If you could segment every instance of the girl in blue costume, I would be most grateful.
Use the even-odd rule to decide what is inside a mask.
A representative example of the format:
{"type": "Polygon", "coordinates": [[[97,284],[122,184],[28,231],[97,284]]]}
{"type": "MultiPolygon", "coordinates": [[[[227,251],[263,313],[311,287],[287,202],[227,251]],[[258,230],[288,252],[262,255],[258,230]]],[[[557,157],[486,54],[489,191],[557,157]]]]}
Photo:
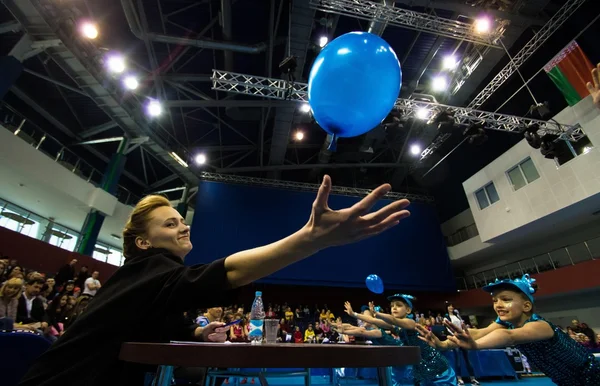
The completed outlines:
{"type": "MultiPolygon", "coordinates": [[[[355,314],[349,302],[346,302],[345,305],[347,313],[352,316],[363,322],[361,326],[354,326],[350,324],[332,325],[340,334],[345,334],[351,336],[367,338],[373,345],[382,345],[401,346],[402,342],[394,338],[388,331],[394,327],[383,321],[373,318],[369,307],[364,306],[361,308],[362,314],[355,314]],[[373,323],[368,322],[367,319],[373,321],[373,323]]],[[[394,386],[414,385],[412,374],[412,366],[404,366],[402,367],[392,367],[392,380],[394,386]]]]}
{"type": "Polygon", "coordinates": [[[459,347],[467,349],[480,349],[503,348],[509,346],[515,346],[527,357],[529,361],[548,376],[558,386],[585,386],[600,385],[600,362],[584,347],[571,338],[561,330],[535,313],[533,295],[536,290],[535,280],[525,274],[521,279],[496,281],[483,288],[492,295],[494,309],[498,316],[495,322],[486,328],[480,330],[459,328],[449,323],[444,323],[454,335],[449,337],[447,341],[441,342],[432,334],[424,329],[419,329],[423,340],[433,346],[444,349],[459,347]]]}
{"type": "Polygon", "coordinates": [[[414,297],[410,295],[397,294],[387,298],[391,303],[391,314],[387,314],[376,311],[373,303],[369,303],[371,313],[373,317],[353,313],[349,303],[346,303],[346,312],[352,316],[377,326],[382,321],[386,323],[388,328],[392,330],[399,338],[403,345],[410,346],[417,346],[421,348],[421,361],[412,367],[412,372],[414,380],[422,386],[456,386],[457,382],[456,375],[446,359],[440,352],[419,340],[415,321],[408,317],[412,311],[414,297]]]}

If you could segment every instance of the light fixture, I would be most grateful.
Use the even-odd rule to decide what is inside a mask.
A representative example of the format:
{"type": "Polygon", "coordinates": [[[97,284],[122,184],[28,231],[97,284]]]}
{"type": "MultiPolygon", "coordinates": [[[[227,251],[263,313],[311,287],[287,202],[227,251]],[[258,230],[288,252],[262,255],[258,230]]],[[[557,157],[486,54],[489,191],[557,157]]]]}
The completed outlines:
{"type": "Polygon", "coordinates": [[[432,81],[432,87],[433,91],[437,92],[441,92],[446,90],[448,86],[448,83],[446,77],[442,76],[436,76],[432,81]]]}
{"type": "Polygon", "coordinates": [[[443,58],[443,69],[448,70],[452,70],[456,69],[459,63],[455,56],[453,55],[448,55],[443,58]]]}
{"type": "Polygon", "coordinates": [[[83,36],[88,39],[92,39],[92,40],[98,37],[98,30],[96,25],[90,22],[83,22],[80,27],[80,31],[83,36]]]}
{"type": "Polygon", "coordinates": [[[128,75],[123,79],[123,83],[126,88],[130,90],[134,90],[138,88],[139,84],[138,78],[132,75],[128,75]]]}
{"type": "Polygon", "coordinates": [[[157,117],[161,115],[162,113],[162,106],[159,101],[153,100],[151,100],[147,105],[146,109],[149,116],[153,117],[157,117]]]}
{"type": "Polygon", "coordinates": [[[309,104],[307,103],[303,103],[300,107],[300,111],[304,113],[306,113],[310,112],[311,109],[309,104]]]}
{"type": "Polygon", "coordinates": [[[177,153],[173,152],[169,152],[169,155],[178,163],[182,166],[186,168],[188,168],[188,165],[177,153]]]}
{"type": "Polygon", "coordinates": [[[582,151],[582,154],[586,154],[593,149],[593,146],[585,146],[582,151]]]}
{"type": "Polygon", "coordinates": [[[478,18],[477,18],[474,25],[475,31],[476,32],[482,34],[489,33],[492,27],[492,21],[487,17],[480,17],[478,18]]]}
{"type": "Polygon", "coordinates": [[[418,108],[415,114],[416,118],[418,119],[425,120],[429,118],[430,113],[429,109],[428,109],[424,107],[419,107],[421,108],[418,108]]]}
{"type": "Polygon", "coordinates": [[[205,164],[207,159],[205,154],[201,153],[195,156],[195,162],[197,165],[201,165],[205,164]]]}
{"type": "Polygon", "coordinates": [[[323,48],[328,42],[328,37],[326,36],[321,36],[319,39],[319,47],[323,48]]]}
{"type": "Polygon", "coordinates": [[[110,56],[107,60],[107,66],[109,70],[111,72],[119,74],[125,71],[126,66],[124,57],[120,55],[112,55],[114,56],[110,56]]]}
{"type": "Polygon", "coordinates": [[[300,141],[304,139],[304,133],[301,131],[297,131],[294,136],[297,141],[300,141]]]}
{"type": "Polygon", "coordinates": [[[414,145],[411,145],[410,150],[411,154],[416,155],[417,155],[421,154],[422,150],[420,146],[416,144],[412,144],[414,145]]]}

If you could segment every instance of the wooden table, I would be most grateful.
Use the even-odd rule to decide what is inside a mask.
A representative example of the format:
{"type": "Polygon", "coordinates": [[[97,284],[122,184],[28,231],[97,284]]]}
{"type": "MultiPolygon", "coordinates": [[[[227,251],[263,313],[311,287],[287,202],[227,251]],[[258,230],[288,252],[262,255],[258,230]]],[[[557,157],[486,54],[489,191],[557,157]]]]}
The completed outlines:
{"type": "MultiPolygon", "coordinates": [[[[420,359],[420,348],[410,346],[380,346],[341,344],[269,344],[253,345],[245,343],[235,343],[231,344],[186,342],[172,343],[143,343],[129,342],[122,345],[119,359],[129,362],[160,366],[157,386],[169,386],[173,377],[173,366],[192,367],[239,368],[288,368],[292,367],[307,368],[378,367],[379,385],[384,386],[391,386],[391,367],[404,366],[418,363],[420,359]]],[[[261,383],[266,386],[266,379],[259,376],[261,383]]]]}

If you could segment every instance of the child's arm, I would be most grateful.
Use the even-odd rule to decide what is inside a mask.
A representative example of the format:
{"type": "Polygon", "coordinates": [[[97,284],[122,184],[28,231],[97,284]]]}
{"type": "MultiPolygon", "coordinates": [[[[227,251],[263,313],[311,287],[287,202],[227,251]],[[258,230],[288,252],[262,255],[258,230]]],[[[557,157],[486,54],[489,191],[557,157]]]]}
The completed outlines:
{"type": "Polygon", "coordinates": [[[342,334],[350,336],[355,336],[375,339],[380,338],[382,337],[382,333],[380,329],[369,330],[359,327],[355,327],[355,328],[347,330],[345,329],[342,331],[338,329],[337,331],[342,334]]]}
{"type": "Polygon", "coordinates": [[[414,320],[407,318],[402,319],[394,317],[393,315],[384,313],[378,312],[373,309],[372,312],[374,313],[375,317],[387,323],[409,330],[415,330],[416,323],[414,320]]]}
{"type": "Polygon", "coordinates": [[[345,302],[345,310],[350,316],[355,318],[372,324],[380,328],[390,329],[394,326],[379,319],[364,315],[360,314],[354,312],[349,302],[345,302]]]}
{"type": "Polygon", "coordinates": [[[448,337],[454,344],[466,349],[482,349],[501,348],[550,339],[554,336],[554,331],[548,323],[541,321],[527,323],[522,327],[510,330],[506,329],[497,329],[476,340],[470,335],[469,331],[464,331],[460,334],[448,337]]]}

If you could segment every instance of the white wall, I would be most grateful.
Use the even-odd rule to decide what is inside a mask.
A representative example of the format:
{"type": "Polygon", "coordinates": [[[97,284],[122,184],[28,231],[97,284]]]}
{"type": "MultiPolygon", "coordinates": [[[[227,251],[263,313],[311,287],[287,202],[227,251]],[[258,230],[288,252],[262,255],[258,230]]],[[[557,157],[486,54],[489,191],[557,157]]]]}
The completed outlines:
{"type": "Polygon", "coordinates": [[[544,159],[539,150],[531,148],[524,139],[462,184],[483,242],[491,240],[512,230],[534,221],[600,192],[600,110],[596,109],[588,97],[575,106],[566,109],[555,117],[557,121],[566,124],[580,123],[595,147],[586,154],[579,156],[558,168],[553,160],[544,159]],[[515,192],[505,173],[527,157],[531,158],[541,177],[515,192]],[[500,200],[484,209],[480,210],[474,193],[490,181],[494,182],[500,200]]]}

